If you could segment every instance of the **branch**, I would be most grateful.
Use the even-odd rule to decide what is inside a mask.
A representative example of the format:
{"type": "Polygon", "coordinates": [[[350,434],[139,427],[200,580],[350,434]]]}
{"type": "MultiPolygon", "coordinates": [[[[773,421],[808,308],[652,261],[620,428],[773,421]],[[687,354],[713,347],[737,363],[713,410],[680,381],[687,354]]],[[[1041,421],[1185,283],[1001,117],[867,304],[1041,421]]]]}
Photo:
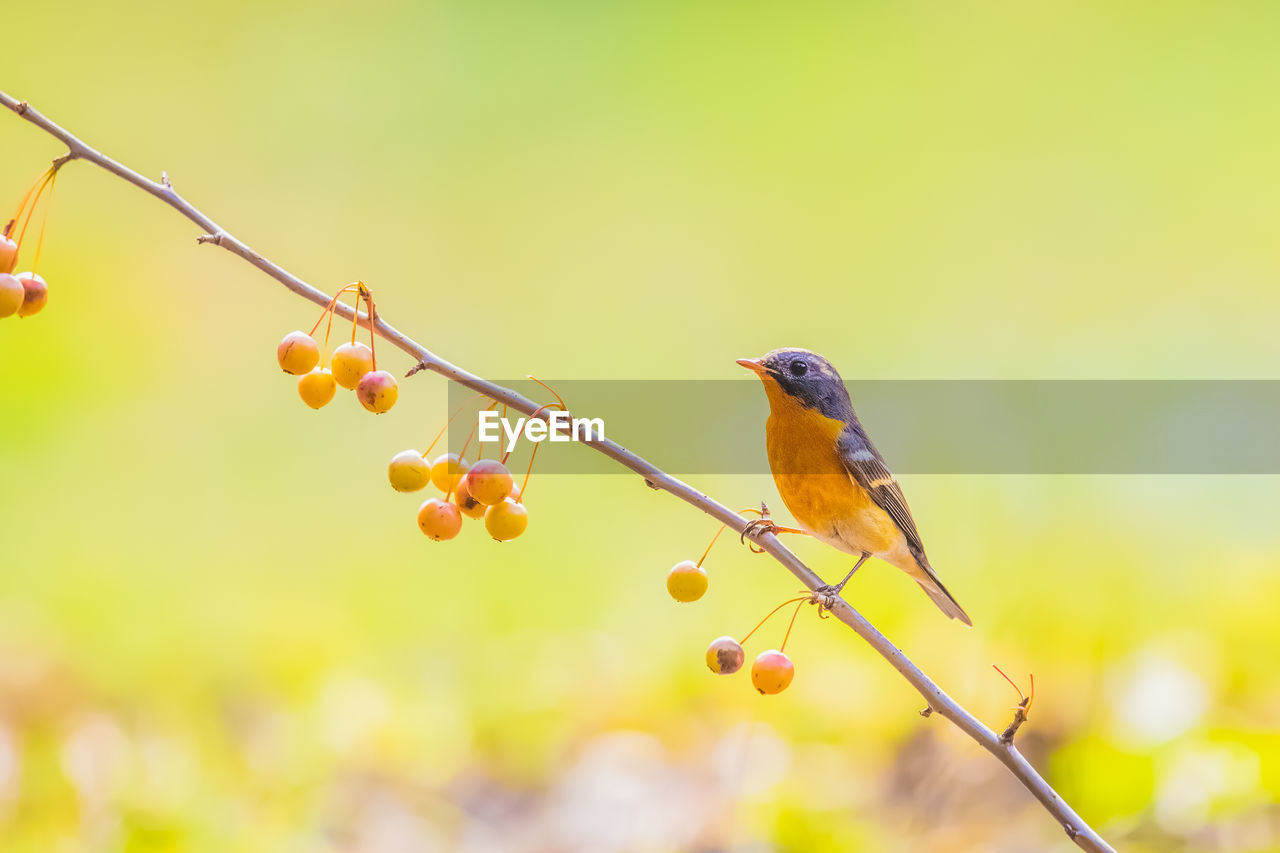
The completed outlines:
{"type": "MultiPolygon", "coordinates": [[[[825,597],[826,608],[867,643],[904,677],[927,701],[926,711],[939,713],[1003,763],[1083,851],[1115,852],[1055,791],[1011,742],[1007,743],[943,691],[854,608],[839,596],[825,597]]],[[[88,161],[149,193],[182,214],[200,229],[199,243],[209,243],[237,255],[301,297],[323,308],[332,298],[253,250],[179,195],[165,174],[158,183],[97,151],[26,104],[0,91],[0,104],[68,146],[68,153],[59,159],[88,161]]],[[[539,404],[512,390],[486,380],[444,360],[376,315],[372,318],[339,301],[334,312],[346,319],[355,320],[416,360],[411,374],[427,369],[529,416],[539,416],[539,404]]],[[[750,521],[681,480],[671,476],[613,440],[593,436],[584,443],[641,477],[652,488],[665,491],[740,533],[750,521]]],[[[811,590],[820,588],[824,582],[769,532],[753,534],[754,542],[811,590]]]]}

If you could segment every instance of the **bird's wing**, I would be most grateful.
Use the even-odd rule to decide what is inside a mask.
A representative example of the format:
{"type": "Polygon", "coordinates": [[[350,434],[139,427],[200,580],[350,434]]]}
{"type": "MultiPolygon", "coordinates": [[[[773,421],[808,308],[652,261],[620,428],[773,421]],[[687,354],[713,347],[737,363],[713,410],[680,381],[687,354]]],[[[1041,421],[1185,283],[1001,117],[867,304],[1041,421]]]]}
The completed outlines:
{"type": "Polygon", "coordinates": [[[907,539],[909,549],[923,567],[928,565],[923,546],[912,515],[898,482],[875,447],[861,430],[850,428],[843,431],[837,441],[837,452],[852,479],[867,492],[875,503],[888,514],[907,539]]]}

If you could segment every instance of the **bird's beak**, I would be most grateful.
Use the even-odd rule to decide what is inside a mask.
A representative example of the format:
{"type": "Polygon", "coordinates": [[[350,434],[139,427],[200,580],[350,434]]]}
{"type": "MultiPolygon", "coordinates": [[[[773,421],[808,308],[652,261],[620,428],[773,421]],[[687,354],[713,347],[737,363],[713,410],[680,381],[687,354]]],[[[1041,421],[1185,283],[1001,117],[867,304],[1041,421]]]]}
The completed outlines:
{"type": "Polygon", "coordinates": [[[767,369],[759,360],[747,359],[737,359],[737,364],[754,372],[759,375],[767,375],[767,369]]]}

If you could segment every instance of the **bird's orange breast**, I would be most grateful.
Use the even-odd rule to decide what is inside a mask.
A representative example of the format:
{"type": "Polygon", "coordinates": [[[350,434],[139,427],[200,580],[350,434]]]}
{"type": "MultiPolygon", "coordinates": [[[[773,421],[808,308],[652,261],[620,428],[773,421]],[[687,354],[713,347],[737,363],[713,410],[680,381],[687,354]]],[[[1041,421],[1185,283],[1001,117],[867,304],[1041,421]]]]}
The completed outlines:
{"type": "Polygon", "coordinates": [[[772,410],[766,424],[766,450],[776,486],[788,510],[801,525],[819,538],[850,552],[884,553],[894,549],[902,535],[889,517],[851,477],[838,454],[837,441],[846,424],[802,405],[770,380],[765,383],[772,410]]]}

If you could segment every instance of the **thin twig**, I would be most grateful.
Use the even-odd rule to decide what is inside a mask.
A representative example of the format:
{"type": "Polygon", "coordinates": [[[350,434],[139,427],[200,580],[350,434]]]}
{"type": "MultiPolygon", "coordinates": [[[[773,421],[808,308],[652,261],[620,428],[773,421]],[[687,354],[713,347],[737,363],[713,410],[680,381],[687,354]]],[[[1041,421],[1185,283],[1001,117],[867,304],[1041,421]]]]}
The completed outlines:
{"type": "MultiPolygon", "coordinates": [[[[1082,850],[1114,853],[1113,848],[1068,805],[1012,744],[1003,743],[998,735],[945,693],[867,620],[839,596],[832,596],[830,611],[874,649],[924,697],[928,705],[997,758],[1045,808],[1082,850]]],[[[97,151],[25,103],[0,91],[0,104],[69,147],[62,159],[88,161],[153,195],[183,215],[200,229],[199,243],[211,243],[237,255],[301,297],[323,308],[332,298],[253,250],[179,195],[168,180],[154,181],[97,151]]],[[[418,365],[410,372],[427,369],[530,417],[540,408],[535,401],[445,361],[377,316],[371,318],[338,301],[334,311],[342,318],[355,320],[413,358],[418,365]]],[[[590,436],[584,443],[641,477],[651,488],[667,492],[739,532],[744,529],[750,521],[723,504],[661,470],[628,449],[607,438],[590,436]]],[[[755,534],[752,539],[812,591],[824,585],[822,580],[769,532],[755,534]]]]}

